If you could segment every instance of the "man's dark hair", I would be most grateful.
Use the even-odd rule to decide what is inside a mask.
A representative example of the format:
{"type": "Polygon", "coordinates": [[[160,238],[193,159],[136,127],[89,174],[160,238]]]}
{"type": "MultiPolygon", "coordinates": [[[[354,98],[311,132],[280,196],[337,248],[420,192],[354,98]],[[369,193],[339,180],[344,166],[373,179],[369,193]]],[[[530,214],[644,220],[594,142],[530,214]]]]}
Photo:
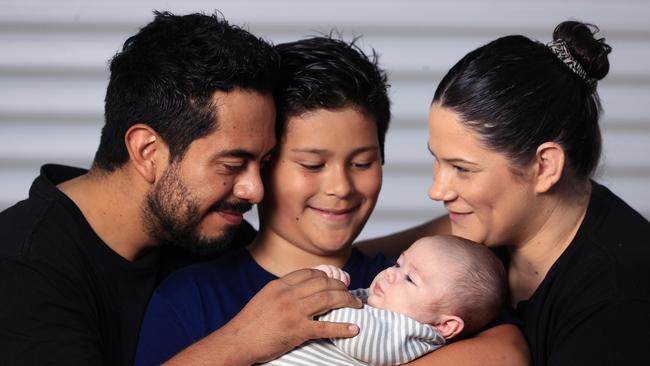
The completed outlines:
{"type": "Polygon", "coordinates": [[[192,141],[207,135],[217,129],[216,108],[212,98],[216,91],[229,91],[235,88],[267,94],[272,93],[278,62],[277,55],[270,44],[239,27],[230,24],[219,15],[192,14],[180,16],[165,12],[154,12],[155,19],[126,41],[121,51],[116,54],[110,63],[110,79],[105,100],[105,124],[102,131],[100,144],[95,157],[94,167],[113,172],[129,160],[124,141],[125,132],[134,124],[143,123],[153,128],[164,140],[170,150],[170,161],[181,160],[192,141]]]}
{"type": "Polygon", "coordinates": [[[275,95],[277,114],[276,131],[280,139],[288,119],[312,111],[323,109],[333,110],[350,107],[371,118],[376,123],[382,161],[384,157],[384,142],[390,119],[390,103],[387,93],[388,86],[385,72],[378,67],[376,54],[370,59],[353,41],[349,43],[325,35],[292,42],[280,44],[275,47],[280,57],[281,68],[275,95]]]}

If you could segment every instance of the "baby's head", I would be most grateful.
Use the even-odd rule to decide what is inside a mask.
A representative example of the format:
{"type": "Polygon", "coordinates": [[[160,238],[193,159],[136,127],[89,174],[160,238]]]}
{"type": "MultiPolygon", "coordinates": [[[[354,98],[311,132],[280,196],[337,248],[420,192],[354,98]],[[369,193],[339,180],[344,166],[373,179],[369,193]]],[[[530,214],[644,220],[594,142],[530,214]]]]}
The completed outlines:
{"type": "Polygon", "coordinates": [[[430,324],[437,328],[446,339],[462,334],[470,334],[479,330],[493,320],[502,307],[506,292],[505,271],[499,259],[487,248],[474,242],[454,236],[433,236],[420,239],[413,243],[398,259],[396,265],[385,270],[376,276],[369,290],[368,304],[375,307],[402,313],[422,323],[430,324]]]}

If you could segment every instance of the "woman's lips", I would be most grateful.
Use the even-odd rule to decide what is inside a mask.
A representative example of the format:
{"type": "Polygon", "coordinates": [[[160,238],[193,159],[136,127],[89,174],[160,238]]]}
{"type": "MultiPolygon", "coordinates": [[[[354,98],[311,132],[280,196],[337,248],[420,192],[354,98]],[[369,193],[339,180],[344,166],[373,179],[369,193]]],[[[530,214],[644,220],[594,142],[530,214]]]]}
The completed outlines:
{"type": "Polygon", "coordinates": [[[457,212],[450,210],[448,210],[450,220],[454,221],[458,221],[463,219],[467,217],[472,213],[470,212],[457,212]]]}

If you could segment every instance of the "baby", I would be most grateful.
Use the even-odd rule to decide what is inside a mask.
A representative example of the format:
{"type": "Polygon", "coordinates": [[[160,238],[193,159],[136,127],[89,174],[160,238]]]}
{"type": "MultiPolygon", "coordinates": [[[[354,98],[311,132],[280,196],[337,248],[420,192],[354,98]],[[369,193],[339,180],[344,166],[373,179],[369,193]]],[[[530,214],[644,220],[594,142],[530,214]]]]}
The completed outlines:
{"type": "MultiPolygon", "coordinates": [[[[453,236],[423,237],[415,242],[399,257],[394,266],[386,269],[377,275],[368,289],[360,289],[351,291],[365,302],[362,309],[343,308],[334,310],[320,317],[318,320],[357,323],[360,327],[360,334],[353,338],[311,341],[273,361],[268,365],[397,365],[408,362],[440,347],[449,339],[474,333],[488,324],[501,310],[505,296],[505,272],[501,263],[488,248],[468,240],[453,236]]],[[[315,268],[326,272],[329,276],[349,284],[349,274],[334,266],[322,265],[315,268]]]]}

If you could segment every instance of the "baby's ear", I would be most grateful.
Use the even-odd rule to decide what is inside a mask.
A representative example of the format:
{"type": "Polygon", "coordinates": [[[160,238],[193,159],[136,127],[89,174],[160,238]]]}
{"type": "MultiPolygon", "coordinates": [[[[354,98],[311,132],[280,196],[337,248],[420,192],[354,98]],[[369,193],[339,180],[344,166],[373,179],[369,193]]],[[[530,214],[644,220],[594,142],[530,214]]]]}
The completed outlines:
{"type": "Polygon", "coordinates": [[[456,336],[461,333],[464,328],[464,321],[460,317],[451,315],[441,315],[436,323],[432,324],[442,335],[446,339],[450,339],[456,336]]]}

